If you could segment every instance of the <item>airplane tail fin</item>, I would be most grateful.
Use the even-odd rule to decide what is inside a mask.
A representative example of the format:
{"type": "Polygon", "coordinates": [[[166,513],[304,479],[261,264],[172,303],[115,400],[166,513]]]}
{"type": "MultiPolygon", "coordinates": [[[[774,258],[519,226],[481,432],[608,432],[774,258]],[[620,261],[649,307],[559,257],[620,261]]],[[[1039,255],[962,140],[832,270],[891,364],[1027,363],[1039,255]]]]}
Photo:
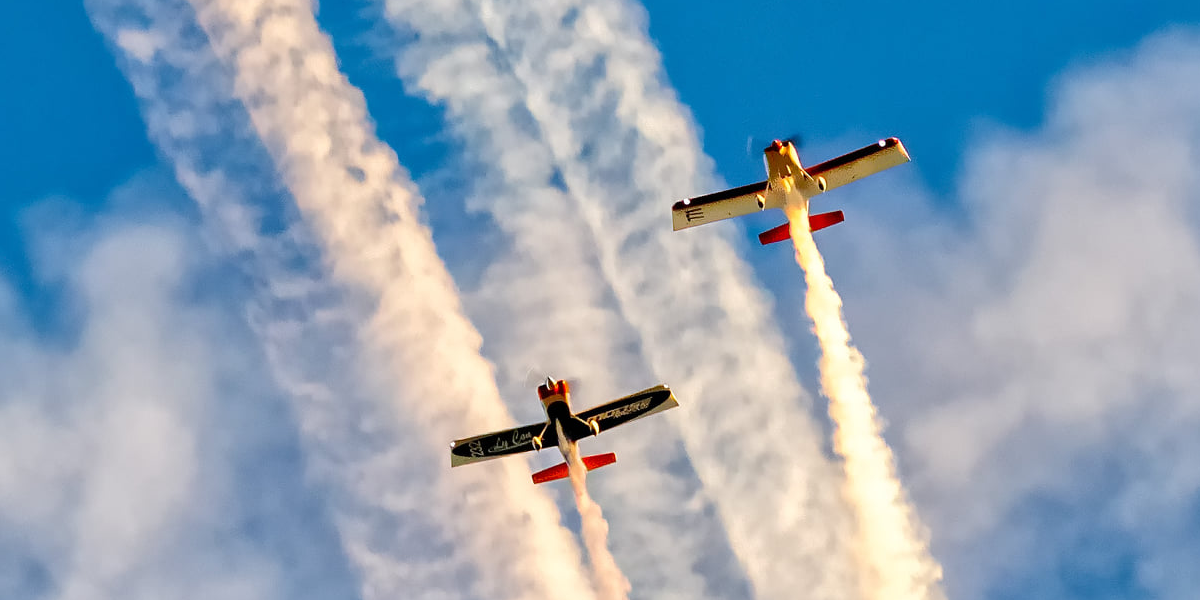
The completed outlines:
{"type": "MultiPolygon", "coordinates": [[[[818,214],[809,216],[810,231],[815,231],[840,223],[844,221],[844,213],[840,210],[827,213],[818,214]]],[[[759,235],[760,244],[764,245],[779,242],[790,239],[789,223],[785,223],[759,235]]]]}
{"type": "MultiPolygon", "coordinates": [[[[542,483],[566,478],[569,474],[567,463],[562,463],[533,474],[532,479],[534,484],[538,484],[542,483]]],[[[616,462],[616,457],[615,453],[606,453],[597,455],[581,457],[587,470],[590,471],[616,462]]]]}

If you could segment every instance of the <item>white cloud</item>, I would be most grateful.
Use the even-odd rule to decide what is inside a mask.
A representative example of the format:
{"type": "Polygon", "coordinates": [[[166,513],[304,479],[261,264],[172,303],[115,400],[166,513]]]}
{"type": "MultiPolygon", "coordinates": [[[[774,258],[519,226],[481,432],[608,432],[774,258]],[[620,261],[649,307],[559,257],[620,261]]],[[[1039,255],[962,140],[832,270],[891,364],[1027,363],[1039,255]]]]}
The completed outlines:
{"type": "MultiPolygon", "coordinates": [[[[260,379],[261,357],[247,345],[245,326],[220,303],[198,298],[194,287],[206,272],[220,268],[178,220],[143,213],[82,218],[80,226],[49,233],[43,226],[49,213],[27,219],[35,272],[42,283],[54,288],[62,306],[81,313],[70,332],[47,332],[23,315],[11,289],[0,317],[0,427],[0,545],[6,567],[0,568],[0,594],[7,598],[207,598],[254,599],[347,596],[346,573],[340,557],[325,550],[280,552],[279,540],[328,548],[331,531],[315,500],[304,496],[295,459],[278,458],[295,454],[290,418],[279,411],[277,394],[260,379]],[[293,503],[264,512],[259,485],[295,495],[293,503]],[[74,253],[54,252],[72,238],[74,253]]],[[[139,179],[116,194],[153,187],[139,179]]]]}
{"type": "MultiPolygon", "coordinates": [[[[713,189],[712,172],[686,111],[663,80],[661,59],[646,33],[643,8],[624,1],[510,3],[470,2],[458,10],[475,16],[449,20],[430,12],[426,2],[389,0],[380,3],[395,30],[416,32],[416,41],[398,50],[399,73],[411,87],[448,106],[450,119],[482,171],[503,182],[497,190],[481,184],[477,203],[512,239],[511,251],[496,257],[479,295],[522,310],[537,306],[535,323],[493,317],[491,305],[477,311],[488,332],[488,349],[511,374],[521,372],[512,353],[553,356],[561,343],[593,379],[629,381],[647,370],[674,387],[685,410],[663,417],[675,429],[659,434],[649,422],[621,438],[651,441],[634,456],[657,469],[666,467],[677,436],[704,488],[696,491],[676,477],[667,483],[646,472],[644,485],[663,490],[639,507],[628,506],[617,482],[607,494],[604,478],[596,477],[594,491],[614,524],[613,549],[636,588],[659,597],[747,592],[735,573],[740,569],[753,593],[764,598],[785,598],[804,588],[815,598],[841,598],[857,587],[845,544],[849,521],[839,496],[840,475],[822,453],[818,429],[808,416],[809,400],[798,384],[764,298],[720,227],[677,234],[663,227],[667,206],[679,195],[713,189]],[[695,498],[695,507],[711,503],[737,561],[708,539],[727,543],[671,513],[681,498],[695,498]],[[788,440],[788,467],[765,478],[746,465],[777,465],[778,446],[762,440],[788,440]],[[573,333],[594,323],[605,323],[601,336],[573,333]],[[554,327],[577,318],[575,310],[587,314],[586,322],[554,327]],[[659,531],[633,534],[652,520],[659,531]],[[542,326],[563,338],[536,335],[542,326]],[[680,572],[689,574],[682,585],[672,579],[680,572]],[[610,314],[629,324],[616,327],[610,314]]],[[[634,471],[624,469],[619,482],[628,483],[634,471]]]]}
{"type": "Polygon", "coordinates": [[[1045,124],[1028,134],[992,128],[976,140],[960,190],[965,220],[931,208],[919,197],[898,198],[891,180],[864,182],[839,194],[851,213],[843,230],[821,239],[834,279],[845,293],[851,330],[869,360],[874,395],[892,422],[891,439],[904,442],[898,452],[944,559],[952,597],[972,598],[1011,584],[1012,573],[1030,573],[1032,589],[1021,589],[1025,598],[1071,592],[1075,575],[1142,590],[1157,598],[1188,598],[1195,594],[1181,562],[1195,562],[1200,546],[1191,541],[1199,525],[1187,517],[1200,499],[1200,440],[1194,434],[1200,413],[1200,241],[1200,39],[1192,32],[1175,32],[1155,37],[1133,51],[1063,75],[1053,91],[1045,124]],[[1089,528],[1110,536],[1100,560],[1085,560],[1080,544],[1089,528]],[[1052,517],[1051,505],[1075,518],[1052,517]],[[1128,582],[1119,570],[1127,566],[1135,573],[1128,582]]]}
{"type": "Polygon", "coordinates": [[[118,56],[140,99],[154,140],[175,165],[179,178],[200,206],[219,248],[232,248],[259,289],[247,308],[268,356],[271,375],[287,389],[300,421],[312,475],[328,491],[343,547],[360,575],[362,593],[368,597],[440,598],[465,593],[488,598],[545,596],[560,588],[590,595],[577,547],[545,492],[530,485],[527,464],[510,460],[482,469],[446,469],[448,440],[510,423],[486,362],[479,356],[480,337],[461,313],[457,295],[417,211],[421,200],[391,151],[376,138],[361,95],[338,70],[332,46],[313,18],[311,3],[281,0],[260,2],[95,0],[88,7],[99,29],[111,38],[129,27],[149,27],[173,42],[148,65],[118,56]]]}
{"type": "Polygon", "coordinates": [[[131,56],[142,62],[150,62],[158,51],[165,45],[163,37],[158,32],[133,29],[123,29],[116,34],[116,44],[124,51],[131,56]]]}

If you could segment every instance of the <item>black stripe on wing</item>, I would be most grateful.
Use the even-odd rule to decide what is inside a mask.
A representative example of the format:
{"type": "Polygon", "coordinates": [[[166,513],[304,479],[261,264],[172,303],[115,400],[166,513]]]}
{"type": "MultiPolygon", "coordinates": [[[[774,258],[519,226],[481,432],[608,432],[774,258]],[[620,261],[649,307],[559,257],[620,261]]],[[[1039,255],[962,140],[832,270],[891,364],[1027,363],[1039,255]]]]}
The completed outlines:
{"type": "Polygon", "coordinates": [[[761,193],[765,191],[767,182],[764,181],[756,183],[750,184],[722,191],[683,200],[675,203],[672,209],[677,211],[722,201],[743,196],[761,193]]]}
{"type": "MultiPolygon", "coordinates": [[[[496,458],[531,451],[535,449],[532,441],[533,437],[542,433],[546,423],[538,423],[511,429],[499,431],[457,441],[451,446],[452,466],[496,458]]],[[[548,430],[543,441],[544,447],[550,447],[557,444],[557,436],[553,430],[548,430]]]]}
{"type": "Polygon", "coordinates": [[[650,414],[678,406],[677,402],[671,390],[667,386],[662,385],[639,392],[626,397],[581,412],[576,415],[587,422],[594,419],[598,422],[601,432],[650,414]]]}
{"type": "Polygon", "coordinates": [[[821,174],[846,165],[880,152],[888,151],[901,143],[897,137],[883,139],[878,142],[843,155],[826,161],[805,169],[813,178],[821,174]]]}

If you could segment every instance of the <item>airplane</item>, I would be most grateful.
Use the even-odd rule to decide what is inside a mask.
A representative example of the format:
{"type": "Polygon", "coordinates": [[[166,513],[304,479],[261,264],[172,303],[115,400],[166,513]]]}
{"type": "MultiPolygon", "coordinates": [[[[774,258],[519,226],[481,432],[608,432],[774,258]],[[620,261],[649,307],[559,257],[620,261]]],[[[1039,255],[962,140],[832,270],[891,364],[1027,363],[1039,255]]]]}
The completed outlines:
{"type": "MultiPolygon", "coordinates": [[[[569,452],[579,440],[634,420],[679,406],[673,392],[665,385],[656,386],[575,414],[571,411],[568,382],[549,378],[538,389],[538,395],[547,416],[547,421],[458,440],[451,443],[451,468],[531,451],[538,451],[547,446],[558,446],[565,460],[569,460],[569,452]]],[[[566,462],[532,474],[533,483],[537,484],[565,478],[569,474],[566,462]]],[[[585,467],[590,471],[616,462],[615,452],[582,457],[585,467]]]]}
{"type": "MultiPolygon", "coordinates": [[[[899,139],[892,137],[806,169],[802,167],[795,146],[789,141],[776,140],[764,150],[768,180],[679,201],[672,206],[673,230],[678,230],[769,209],[784,208],[799,202],[807,211],[808,202],[812,197],[854,181],[909,161],[909,154],[899,139]]],[[[843,222],[844,214],[841,210],[809,216],[810,231],[815,231],[843,222]]],[[[785,223],[759,235],[760,243],[764,245],[790,239],[789,226],[785,223]]]]}

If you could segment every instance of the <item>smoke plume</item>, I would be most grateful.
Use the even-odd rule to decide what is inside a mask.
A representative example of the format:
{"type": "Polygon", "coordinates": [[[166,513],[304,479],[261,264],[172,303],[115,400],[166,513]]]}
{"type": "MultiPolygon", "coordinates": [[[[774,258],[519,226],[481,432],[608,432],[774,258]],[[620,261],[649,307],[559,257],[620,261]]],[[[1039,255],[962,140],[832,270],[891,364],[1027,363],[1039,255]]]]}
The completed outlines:
{"type": "MultiPolygon", "coordinates": [[[[809,400],[799,384],[767,301],[720,225],[675,233],[662,225],[671,200],[719,188],[692,124],[665,78],[660,57],[647,34],[641,8],[623,1],[584,2],[577,0],[532,3],[446,0],[438,5],[480,18],[443,18],[424,1],[381,0],[395,29],[416,34],[418,53],[407,52],[398,59],[401,74],[410,86],[449,107],[453,123],[468,123],[470,147],[483,149],[485,169],[500,155],[507,170],[529,152],[487,151],[489,140],[510,140],[509,131],[532,130],[541,141],[534,168],[547,170],[566,192],[557,202],[571,201],[570,212],[583,216],[584,234],[569,241],[592,252],[622,317],[636,332],[634,344],[658,380],[671,383],[690,408],[672,421],[754,594],[762,598],[790,598],[801,588],[815,600],[844,599],[857,585],[844,541],[849,521],[836,490],[840,476],[821,452],[819,432],[807,413],[809,400]],[[764,478],[745,465],[772,464],[779,450],[762,439],[788,440],[788,466],[764,478]],[[513,76],[500,81],[471,75],[494,71],[494,62],[513,76]],[[703,352],[681,352],[679,348],[703,348],[703,352]]],[[[531,228],[545,221],[537,203],[519,200],[481,203],[500,222],[514,222],[531,228]]],[[[698,573],[706,573],[704,551],[678,550],[698,573]]],[[[562,253],[560,246],[541,245],[530,252],[562,253]]],[[[630,564],[635,583],[644,565],[630,564]]],[[[678,593],[667,580],[661,593],[678,593]]]]}
{"type": "MultiPolygon", "coordinates": [[[[586,485],[587,469],[581,458],[577,444],[571,443],[566,454],[569,477],[581,520],[581,532],[588,555],[598,593],[598,600],[626,600],[631,589],[628,580],[621,571],[608,547],[608,524],[603,515],[600,506],[591,498],[586,485]]],[[[560,422],[557,426],[559,439],[565,439],[560,422]]]]}
{"type": "Polygon", "coordinates": [[[907,500],[897,475],[893,456],[881,434],[881,425],[867,390],[863,356],[852,344],[841,310],[842,302],[825,270],[825,264],[809,231],[807,209],[788,208],[788,217],[798,265],[804,270],[807,286],[806,309],[813,322],[821,350],[819,366],[822,392],[830,402],[829,413],[835,425],[834,451],[843,458],[846,477],[844,492],[857,518],[854,553],[860,567],[863,590],[868,600],[935,600],[944,597],[938,583],[941,578],[941,567],[930,555],[926,538],[913,508],[907,500]]]}
{"type": "Polygon", "coordinates": [[[343,550],[360,576],[363,598],[446,598],[462,594],[492,598],[543,598],[563,588],[584,599],[592,596],[579,551],[549,498],[529,485],[529,470],[518,461],[500,461],[489,469],[447,470],[444,442],[458,436],[512,424],[479,351],[480,338],[461,313],[456,293],[417,211],[420,199],[390,150],[376,139],[361,95],[338,70],[333,49],[313,18],[311,3],[279,1],[181,3],[168,1],[96,0],[88,4],[94,20],[113,45],[143,105],[154,141],[175,165],[178,177],[201,207],[220,241],[247,252],[249,276],[262,281],[262,296],[251,311],[272,361],[272,374],[292,393],[314,477],[325,489],[333,508],[343,550]],[[280,182],[292,207],[277,213],[259,204],[262,190],[280,182]],[[296,259],[275,249],[299,247],[296,259]],[[310,335],[332,329],[331,338],[310,335]]]}

